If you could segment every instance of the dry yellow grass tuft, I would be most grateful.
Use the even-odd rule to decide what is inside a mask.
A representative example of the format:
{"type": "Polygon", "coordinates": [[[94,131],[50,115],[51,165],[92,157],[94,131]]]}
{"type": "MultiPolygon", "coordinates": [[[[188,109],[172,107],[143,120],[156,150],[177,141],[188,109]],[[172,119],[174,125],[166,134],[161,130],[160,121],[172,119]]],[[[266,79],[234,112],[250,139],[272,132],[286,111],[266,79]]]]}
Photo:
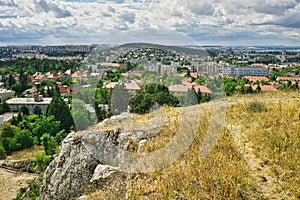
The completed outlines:
{"type": "Polygon", "coordinates": [[[14,152],[9,156],[5,159],[10,160],[32,160],[34,159],[36,154],[41,153],[45,152],[44,151],[42,146],[34,146],[34,147],[20,151],[16,152],[14,152]]]}
{"type": "MultiPolygon", "coordinates": [[[[296,199],[300,197],[300,96],[298,92],[285,93],[280,92],[276,93],[266,93],[254,95],[241,95],[228,98],[226,123],[215,146],[206,158],[199,158],[199,150],[202,144],[210,122],[210,110],[206,109],[200,116],[199,127],[193,143],[184,155],[170,166],[156,172],[140,174],[128,174],[120,173],[110,179],[97,191],[89,195],[89,199],[198,199],[296,199]],[[263,110],[253,111],[253,102],[263,106],[263,110]]],[[[166,115],[170,122],[161,131],[160,135],[148,140],[143,149],[144,152],[150,152],[165,146],[171,139],[178,128],[178,115],[177,108],[169,108],[166,115]]],[[[203,104],[204,107],[209,107],[209,104],[203,104]]]]}

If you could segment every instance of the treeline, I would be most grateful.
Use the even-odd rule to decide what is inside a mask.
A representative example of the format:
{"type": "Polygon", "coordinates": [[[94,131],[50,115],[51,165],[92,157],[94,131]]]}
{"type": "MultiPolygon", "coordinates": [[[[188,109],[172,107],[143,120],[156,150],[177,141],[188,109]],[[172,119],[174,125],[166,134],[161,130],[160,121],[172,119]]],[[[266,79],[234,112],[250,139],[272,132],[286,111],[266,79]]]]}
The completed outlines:
{"type": "Polygon", "coordinates": [[[38,72],[46,73],[47,72],[60,72],[60,71],[64,72],[70,69],[74,71],[75,71],[81,66],[81,62],[78,60],[60,60],[40,59],[36,58],[30,59],[23,58],[19,58],[17,59],[13,59],[5,61],[0,61],[0,68],[4,68],[4,74],[8,74],[12,72],[16,73],[20,73],[21,69],[31,74],[38,72]]]}

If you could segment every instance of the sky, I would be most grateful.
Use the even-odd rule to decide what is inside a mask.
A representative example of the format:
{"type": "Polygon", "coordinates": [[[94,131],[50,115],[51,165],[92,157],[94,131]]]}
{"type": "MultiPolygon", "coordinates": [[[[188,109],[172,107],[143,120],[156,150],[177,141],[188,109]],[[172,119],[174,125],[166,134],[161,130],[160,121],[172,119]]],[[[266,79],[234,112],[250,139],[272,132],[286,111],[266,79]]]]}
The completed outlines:
{"type": "Polygon", "coordinates": [[[283,45],[300,46],[300,0],[202,0],[82,0],[0,0],[0,45],[48,45],[71,44],[119,44],[131,42],[147,42],[172,45],[249,45],[283,45]]]}

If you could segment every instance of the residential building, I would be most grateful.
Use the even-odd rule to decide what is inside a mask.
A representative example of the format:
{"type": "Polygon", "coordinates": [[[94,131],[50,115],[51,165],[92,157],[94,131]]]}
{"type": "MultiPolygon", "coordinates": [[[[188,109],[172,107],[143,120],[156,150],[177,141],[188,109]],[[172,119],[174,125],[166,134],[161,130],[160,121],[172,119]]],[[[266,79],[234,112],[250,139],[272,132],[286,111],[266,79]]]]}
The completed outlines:
{"type": "Polygon", "coordinates": [[[225,75],[240,77],[241,76],[264,76],[269,77],[270,71],[268,66],[254,66],[256,65],[248,66],[243,66],[229,65],[227,66],[223,66],[222,69],[222,74],[225,75]]]}
{"type": "Polygon", "coordinates": [[[269,81],[269,78],[264,76],[245,76],[244,78],[252,82],[261,81],[267,81],[265,82],[269,81]]]}
{"type": "Polygon", "coordinates": [[[205,74],[219,74],[220,71],[220,67],[218,63],[214,62],[205,62],[201,63],[196,63],[198,64],[194,63],[192,66],[192,68],[196,70],[198,73],[205,74]]]}
{"type": "Polygon", "coordinates": [[[295,82],[299,84],[300,82],[300,76],[278,76],[276,80],[282,84],[284,84],[289,81],[295,82]]]}
{"type": "Polygon", "coordinates": [[[8,97],[11,97],[15,95],[15,91],[11,90],[3,89],[5,88],[0,88],[0,97],[2,101],[6,101],[6,100],[10,98],[8,97]]]}
{"type": "Polygon", "coordinates": [[[172,84],[174,85],[170,85],[168,88],[170,92],[176,94],[180,94],[185,93],[190,89],[189,86],[181,84],[172,84]]]}
{"type": "Polygon", "coordinates": [[[53,98],[43,98],[42,95],[35,94],[33,98],[27,97],[29,98],[16,98],[10,99],[6,101],[10,108],[12,112],[18,112],[19,110],[22,106],[26,106],[29,108],[29,112],[33,114],[33,110],[36,106],[40,107],[43,113],[46,113],[46,110],[52,99],[53,98]]]}
{"type": "Polygon", "coordinates": [[[9,121],[12,120],[13,117],[18,115],[16,114],[18,113],[6,113],[2,115],[0,115],[0,125],[1,127],[4,123],[9,121]]]}

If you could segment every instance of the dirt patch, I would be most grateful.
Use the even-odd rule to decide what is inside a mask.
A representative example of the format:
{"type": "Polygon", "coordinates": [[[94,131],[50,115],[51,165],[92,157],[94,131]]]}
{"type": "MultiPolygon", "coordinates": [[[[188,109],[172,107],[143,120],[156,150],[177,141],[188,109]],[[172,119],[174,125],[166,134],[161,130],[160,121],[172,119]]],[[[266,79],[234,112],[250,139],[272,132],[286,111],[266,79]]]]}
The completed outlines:
{"type": "Polygon", "coordinates": [[[27,181],[34,179],[36,176],[37,175],[26,173],[18,172],[1,168],[0,169],[0,200],[9,200],[15,197],[21,187],[26,187],[27,185],[27,181]]]}

